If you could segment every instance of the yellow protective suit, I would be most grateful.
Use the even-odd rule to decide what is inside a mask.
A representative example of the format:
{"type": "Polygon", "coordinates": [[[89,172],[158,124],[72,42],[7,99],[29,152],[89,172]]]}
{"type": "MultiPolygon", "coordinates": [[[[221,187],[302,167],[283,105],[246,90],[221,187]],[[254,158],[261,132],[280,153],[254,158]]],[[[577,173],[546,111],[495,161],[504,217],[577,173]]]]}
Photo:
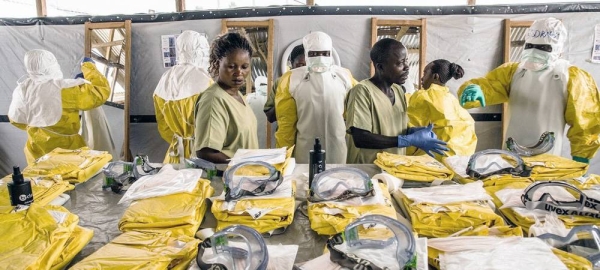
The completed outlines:
{"type": "MultiPolygon", "coordinates": [[[[449,91],[448,87],[442,86],[435,84],[431,84],[430,88],[426,90],[421,89],[413,94],[408,105],[409,127],[421,127],[429,125],[430,123],[434,125],[433,131],[439,139],[446,142],[449,149],[446,153],[450,156],[455,155],[471,155],[475,152],[477,144],[477,137],[475,131],[475,122],[471,115],[465,109],[460,106],[456,97],[449,91]]],[[[424,155],[425,151],[412,147],[406,150],[408,155],[424,155]]],[[[441,156],[435,153],[436,159],[441,160],[441,156]]]]}
{"type": "MultiPolygon", "coordinates": [[[[266,176],[270,173],[267,168],[259,165],[249,165],[238,168],[235,174],[237,175],[252,176],[266,176]]],[[[294,146],[286,149],[286,157],[284,163],[272,164],[267,162],[284,175],[290,161],[291,155],[293,154],[294,146]]],[[[243,151],[250,156],[255,154],[259,155],[261,151],[266,151],[260,149],[248,150],[250,149],[244,149],[243,151]]],[[[233,156],[232,160],[236,158],[239,151],[233,156]]],[[[266,150],[271,151],[273,150],[266,150]]]]}
{"type": "MultiPolygon", "coordinates": [[[[33,175],[24,175],[25,180],[30,181],[31,183],[34,200],[40,206],[46,205],[63,193],[74,188],[74,186],[67,181],[62,180],[61,177],[57,177],[53,178],[49,177],[41,177],[33,175]]],[[[12,182],[12,176],[8,175],[0,180],[0,206],[6,206],[5,210],[8,212],[12,211],[7,185],[7,183],[12,182]]]]}
{"type": "Polygon", "coordinates": [[[522,157],[526,165],[532,168],[532,170],[530,178],[536,181],[543,180],[561,180],[579,177],[584,175],[588,168],[587,164],[562,157],[549,154],[542,154],[537,156],[527,157],[522,157]]]}
{"type": "Polygon", "coordinates": [[[155,197],[134,201],[127,209],[123,215],[119,223],[119,228],[122,232],[133,231],[170,231],[172,236],[178,236],[182,235],[186,236],[193,237],[198,229],[204,217],[207,207],[206,200],[213,195],[214,190],[210,185],[210,181],[206,180],[199,180],[197,185],[192,193],[178,193],[165,196],[155,197]]]}
{"type": "Polygon", "coordinates": [[[23,170],[23,173],[29,175],[38,175],[50,177],[60,176],[64,181],[68,181],[72,183],[81,183],[87,181],[101,170],[107,163],[111,161],[112,156],[106,152],[91,150],[86,147],[78,149],[70,150],[57,148],[48,153],[44,158],[38,160],[23,170]]]}
{"type": "Polygon", "coordinates": [[[109,243],[73,266],[69,269],[109,269],[120,270],[155,269],[157,270],[170,269],[182,270],[187,268],[191,260],[195,258],[197,253],[197,247],[200,241],[191,237],[185,236],[172,236],[170,232],[166,231],[160,232],[142,232],[131,231],[122,234],[114,239],[109,243]]]}
{"type": "Polygon", "coordinates": [[[36,159],[50,152],[55,148],[72,149],[77,149],[86,146],[85,142],[82,137],[78,134],[81,123],[79,119],[79,112],[82,110],[89,110],[101,106],[109,97],[111,90],[108,82],[104,76],[97,70],[94,64],[87,62],[81,65],[81,69],[86,80],[91,82],[68,88],[62,89],[61,93],[62,103],[62,115],[59,121],[55,125],[44,127],[33,127],[23,123],[15,122],[11,120],[12,124],[19,128],[27,131],[28,137],[25,148],[25,154],[28,164],[32,164],[36,159]]]}
{"type": "Polygon", "coordinates": [[[41,206],[34,202],[27,210],[14,213],[0,214],[0,264],[7,269],[51,269],[52,265],[67,264],[83,247],[91,239],[89,230],[83,229],[85,236],[81,234],[81,238],[73,239],[79,218],[62,207],[58,206],[41,206]],[[69,243],[70,239],[78,243],[69,243]]]}
{"type": "Polygon", "coordinates": [[[71,235],[68,239],[66,244],[60,256],[56,259],[52,265],[51,270],[61,270],[65,268],[74,258],[78,253],[82,251],[85,246],[90,242],[93,237],[94,231],[89,229],[78,226],[76,226],[71,235]]]}
{"type": "Polygon", "coordinates": [[[392,175],[403,180],[427,182],[431,182],[435,180],[451,180],[453,177],[453,172],[444,166],[444,165],[428,155],[416,156],[409,156],[397,155],[385,152],[377,154],[377,159],[375,160],[375,164],[382,169],[392,175]]]}
{"type": "MultiPolygon", "coordinates": [[[[568,67],[568,81],[566,87],[566,108],[564,115],[566,122],[570,127],[567,135],[571,144],[571,155],[587,159],[593,158],[600,146],[600,93],[592,76],[587,72],[575,66],[568,67]]],[[[507,63],[488,73],[485,77],[473,79],[466,82],[461,86],[458,92],[458,96],[461,96],[465,88],[472,83],[480,86],[485,97],[486,105],[493,105],[508,102],[511,84],[513,77],[519,68],[519,63],[507,63]]],[[[465,108],[472,108],[480,106],[479,102],[473,102],[465,104],[465,108]]],[[[556,136],[563,136],[560,133],[556,136]]]]}

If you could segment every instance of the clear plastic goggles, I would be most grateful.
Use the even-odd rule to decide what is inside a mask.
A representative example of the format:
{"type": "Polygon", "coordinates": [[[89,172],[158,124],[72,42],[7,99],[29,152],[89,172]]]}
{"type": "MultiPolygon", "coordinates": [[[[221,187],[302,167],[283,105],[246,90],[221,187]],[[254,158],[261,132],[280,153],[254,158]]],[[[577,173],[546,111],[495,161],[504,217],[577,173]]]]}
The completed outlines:
{"type": "Polygon", "coordinates": [[[196,261],[200,269],[205,270],[236,270],[240,269],[249,270],[266,270],[268,263],[268,250],[263,238],[257,231],[249,227],[241,225],[234,225],[225,228],[199,244],[196,261]],[[203,259],[206,248],[212,248],[213,255],[205,260],[203,259]],[[210,261],[214,263],[206,263],[210,261]]]}
{"type": "Polygon", "coordinates": [[[135,178],[138,179],[143,176],[148,175],[153,175],[157,173],[162,168],[160,167],[154,167],[150,165],[149,159],[147,155],[143,155],[139,154],[141,155],[135,155],[133,163],[133,164],[137,165],[135,166],[133,171],[134,175],[135,178]]]}
{"type": "Polygon", "coordinates": [[[572,228],[568,235],[564,236],[565,237],[549,233],[544,234],[537,236],[537,237],[545,241],[555,247],[562,250],[585,258],[591,262],[595,268],[600,267],[600,230],[597,226],[579,226],[572,228]]]}
{"type": "Polygon", "coordinates": [[[406,265],[412,261],[415,254],[415,238],[409,229],[397,220],[381,215],[368,215],[360,218],[351,223],[346,227],[344,232],[335,235],[327,241],[327,248],[330,252],[330,260],[338,265],[352,269],[369,269],[373,270],[394,269],[403,269],[406,265]],[[345,241],[347,251],[345,252],[336,246],[343,245],[345,241]],[[359,228],[364,228],[363,233],[359,234],[359,228]]]}
{"type": "Polygon", "coordinates": [[[245,196],[257,196],[268,195],[274,192],[277,188],[282,183],[283,179],[280,172],[272,165],[268,163],[260,161],[247,161],[245,162],[241,162],[226,170],[224,174],[225,188],[224,186],[225,194],[225,200],[228,201],[235,200],[245,196]],[[244,176],[236,175],[236,171],[247,166],[255,166],[258,165],[267,168],[269,173],[268,176],[244,176]]]}
{"type": "Polygon", "coordinates": [[[502,150],[491,149],[474,153],[469,160],[466,172],[470,177],[477,179],[483,179],[493,175],[502,174],[509,174],[517,176],[526,177],[530,176],[531,170],[525,166],[524,162],[521,157],[511,152],[502,150]],[[510,158],[515,165],[505,158],[506,157],[510,158]]]}
{"type": "Polygon", "coordinates": [[[374,192],[372,182],[368,174],[361,170],[356,168],[344,167],[339,167],[326,170],[316,175],[310,187],[311,193],[310,201],[316,202],[319,201],[335,201],[344,200],[355,197],[362,197],[373,196],[374,192]]]}
{"type": "Polygon", "coordinates": [[[541,136],[539,140],[535,145],[527,147],[528,146],[523,146],[519,144],[511,137],[508,138],[506,142],[507,148],[510,151],[520,156],[528,156],[526,157],[533,156],[543,154],[548,152],[554,147],[555,137],[554,132],[544,132],[541,136]]]}
{"type": "Polygon", "coordinates": [[[576,187],[566,182],[552,181],[542,181],[533,183],[525,189],[521,199],[526,208],[531,210],[536,209],[544,210],[549,212],[553,212],[559,215],[571,215],[584,216],[596,218],[600,218],[600,201],[589,197],[576,187]],[[549,192],[535,192],[542,188],[548,188],[550,187],[559,187],[563,189],[553,189],[553,193],[549,192]],[[566,197],[561,194],[565,194],[570,198],[575,198],[573,199],[562,199],[566,197]]]}

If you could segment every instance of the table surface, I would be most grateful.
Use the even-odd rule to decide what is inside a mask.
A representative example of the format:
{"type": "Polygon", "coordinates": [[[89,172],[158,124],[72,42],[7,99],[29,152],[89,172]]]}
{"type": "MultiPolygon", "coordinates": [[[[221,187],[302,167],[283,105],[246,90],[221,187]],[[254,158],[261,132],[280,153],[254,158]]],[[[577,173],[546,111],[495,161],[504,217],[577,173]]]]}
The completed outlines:
{"type": "MultiPolygon", "coordinates": [[[[63,205],[73,213],[79,216],[80,220],[79,225],[86,228],[94,230],[94,236],[90,242],[73,260],[72,265],[88,256],[122,233],[118,230],[118,223],[129,204],[117,204],[123,195],[113,193],[110,189],[102,190],[103,175],[101,173],[84,183],[76,185],[74,190],[67,192],[72,198],[63,205]]],[[[316,233],[311,229],[309,219],[297,208],[303,201],[296,199],[296,210],[293,221],[283,234],[265,237],[266,243],[270,245],[298,245],[299,247],[295,262],[299,263],[304,262],[322,255],[328,237],[316,233]]],[[[374,165],[346,165],[328,164],[327,169],[342,166],[359,168],[372,176],[382,171],[374,165]]],[[[200,228],[214,228],[217,223],[209,207],[200,228]]],[[[221,178],[216,177],[211,180],[211,185],[215,190],[215,195],[221,194],[223,187],[221,178]]],[[[291,175],[299,175],[308,172],[308,164],[298,164],[291,175]]]]}

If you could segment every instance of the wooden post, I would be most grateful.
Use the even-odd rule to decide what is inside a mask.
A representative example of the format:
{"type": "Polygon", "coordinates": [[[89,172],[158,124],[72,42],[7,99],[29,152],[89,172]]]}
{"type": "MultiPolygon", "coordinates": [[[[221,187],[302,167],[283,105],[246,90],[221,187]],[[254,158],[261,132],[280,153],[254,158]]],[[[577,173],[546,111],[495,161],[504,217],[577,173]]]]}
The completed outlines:
{"type": "Polygon", "coordinates": [[[307,0],[306,3],[307,6],[314,6],[315,5],[315,1],[313,0],[307,0]]]}
{"type": "Polygon", "coordinates": [[[181,12],[185,11],[185,0],[175,0],[176,6],[176,12],[181,12]]]}
{"type": "Polygon", "coordinates": [[[126,54],[125,57],[125,88],[124,121],[125,125],[124,136],[124,140],[126,148],[124,151],[125,155],[124,159],[131,162],[132,159],[129,147],[130,143],[130,96],[131,60],[131,20],[125,20],[125,39],[124,50],[126,54]]]}
{"type": "Polygon", "coordinates": [[[38,17],[46,17],[47,15],[47,13],[46,0],[36,0],[36,4],[37,14],[38,17]]]}
{"type": "MultiPolygon", "coordinates": [[[[378,28],[377,29],[378,23],[378,18],[376,17],[372,17],[371,30],[371,48],[368,49],[370,50],[376,42],[377,40],[378,32],[377,34],[378,28]]],[[[372,62],[370,60],[370,67],[371,73],[370,71],[371,77],[374,76],[375,72],[375,69],[372,62]]]]}
{"type": "Polygon", "coordinates": [[[475,6],[476,4],[476,0],[467,0],[467,5],[470,6],[475,6]]]}
{"type": "MultiPolygon", "coordinates": [[[[510,19],[504,19],[504,43],[503,58],[503,62],[506,63],[510,61],[511,41],[511,23],[510,19]]],[[[502,114],[501,118],[502,130],[502,139],[500,147],[502,149],[504,145],[503,145],[506,140],[506,133],[508,125],[508,103],[506,102],[502,104],[502,114]]]]}
{"type": "Polygon", "coordinates": [[[227,21],[226,19],[222,19],[221,26],[221,34],[224,34],[228,32],[228,28],[227,21]]]}
{"type": "Polygon", "coordinates": [[[419,90],[421,86],[421,82],[420,78],[422,78],[426,64],[426,60],[427,40],[426,19],[424,18],[422,19],[421,20],[420,32],[419,53],[419,78],[417,82],[416,82],[418,86],[419,90]]]}
{"type": "Polygon", "coordinates": [[[92,35],[91,31],[90,22],[85,22],[84,27],[85,27],[84,34],[85,35],[84,42],[84,53],[86,57],[91,57],[91,35],[92,35]]]}
{"type": "MultiPolygon", "coordinates": [[[[273,95],[272,90],[271,92],[274,82],[274,19],[269,19],[268,35],[267,56],[267,96],[273,95]]],[[[266,126],[267,124],[266,135],[266,140],[267,148],[271,148],[273,138],[271,137],[272,129],[272,124],[267,121],[266,126]]]]}

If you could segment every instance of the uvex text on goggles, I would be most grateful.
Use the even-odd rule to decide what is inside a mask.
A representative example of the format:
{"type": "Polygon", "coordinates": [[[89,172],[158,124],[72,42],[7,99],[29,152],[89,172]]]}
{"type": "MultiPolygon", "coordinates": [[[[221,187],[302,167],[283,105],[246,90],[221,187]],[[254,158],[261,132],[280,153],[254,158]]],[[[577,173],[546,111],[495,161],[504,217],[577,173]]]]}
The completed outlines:
{"type": "Polygon", "coordinates": [[[527,187],[521,197],[523,203],[527,209],[538,209],[553,212],[559,215],[573,215],[591,217],[600,219],[600,201],[589,197],[576,187],[566,182],[552,181],[543,181],[541,182],[536,182],[527,187]],[[550,187],[552,186],[562,187],[570,191],[571,194],[578,194],[578,199],[571,201],[558,201],[549,193],[543,193],[538,201],[533,201],[533,196],[536,190],[542,187],[550,187]],[[592,209],[596,211],[588,211],[584,209],[592,209]]]}

